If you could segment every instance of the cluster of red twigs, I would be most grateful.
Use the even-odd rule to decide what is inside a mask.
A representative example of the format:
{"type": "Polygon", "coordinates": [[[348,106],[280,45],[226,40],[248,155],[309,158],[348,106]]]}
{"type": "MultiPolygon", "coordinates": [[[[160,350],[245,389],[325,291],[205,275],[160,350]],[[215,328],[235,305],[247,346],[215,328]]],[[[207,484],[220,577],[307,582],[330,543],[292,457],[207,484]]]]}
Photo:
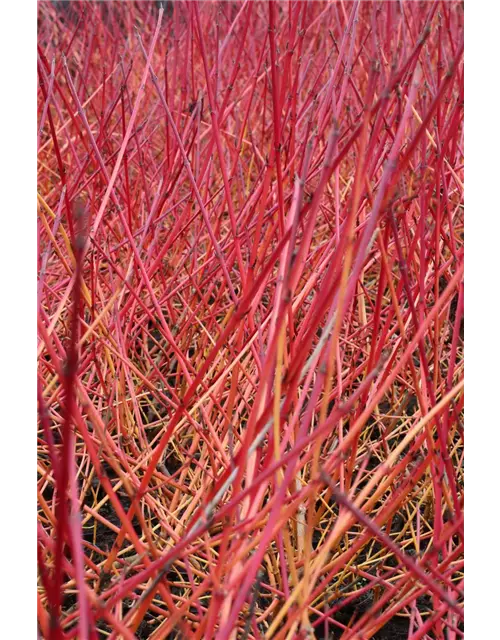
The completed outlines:
{"type": "Polygon", "coordinates": [[[38,228],[39,232],[38,345],[38,618],[41,638],[148,638],[283,639],[300,638],[461,638],[463,634],[463,11],[462,2],[268,2],[41,2],[38,25],[38,228]]]}

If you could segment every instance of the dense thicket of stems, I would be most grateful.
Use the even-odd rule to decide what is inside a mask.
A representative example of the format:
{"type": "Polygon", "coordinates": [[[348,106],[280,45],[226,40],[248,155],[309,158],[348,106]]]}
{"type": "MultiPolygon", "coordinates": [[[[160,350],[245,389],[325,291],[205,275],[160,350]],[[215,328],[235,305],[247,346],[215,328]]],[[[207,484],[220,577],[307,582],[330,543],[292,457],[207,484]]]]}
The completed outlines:
{"type": "Polygon", "coordinates": [[[284,1],[178,2],[39,3],[38,31],[38,404],[38,622],[43,638],[213,638],[220,640],[243,638],[460,638],[463,629],[463,2],[316,2],[284,1]]]}

